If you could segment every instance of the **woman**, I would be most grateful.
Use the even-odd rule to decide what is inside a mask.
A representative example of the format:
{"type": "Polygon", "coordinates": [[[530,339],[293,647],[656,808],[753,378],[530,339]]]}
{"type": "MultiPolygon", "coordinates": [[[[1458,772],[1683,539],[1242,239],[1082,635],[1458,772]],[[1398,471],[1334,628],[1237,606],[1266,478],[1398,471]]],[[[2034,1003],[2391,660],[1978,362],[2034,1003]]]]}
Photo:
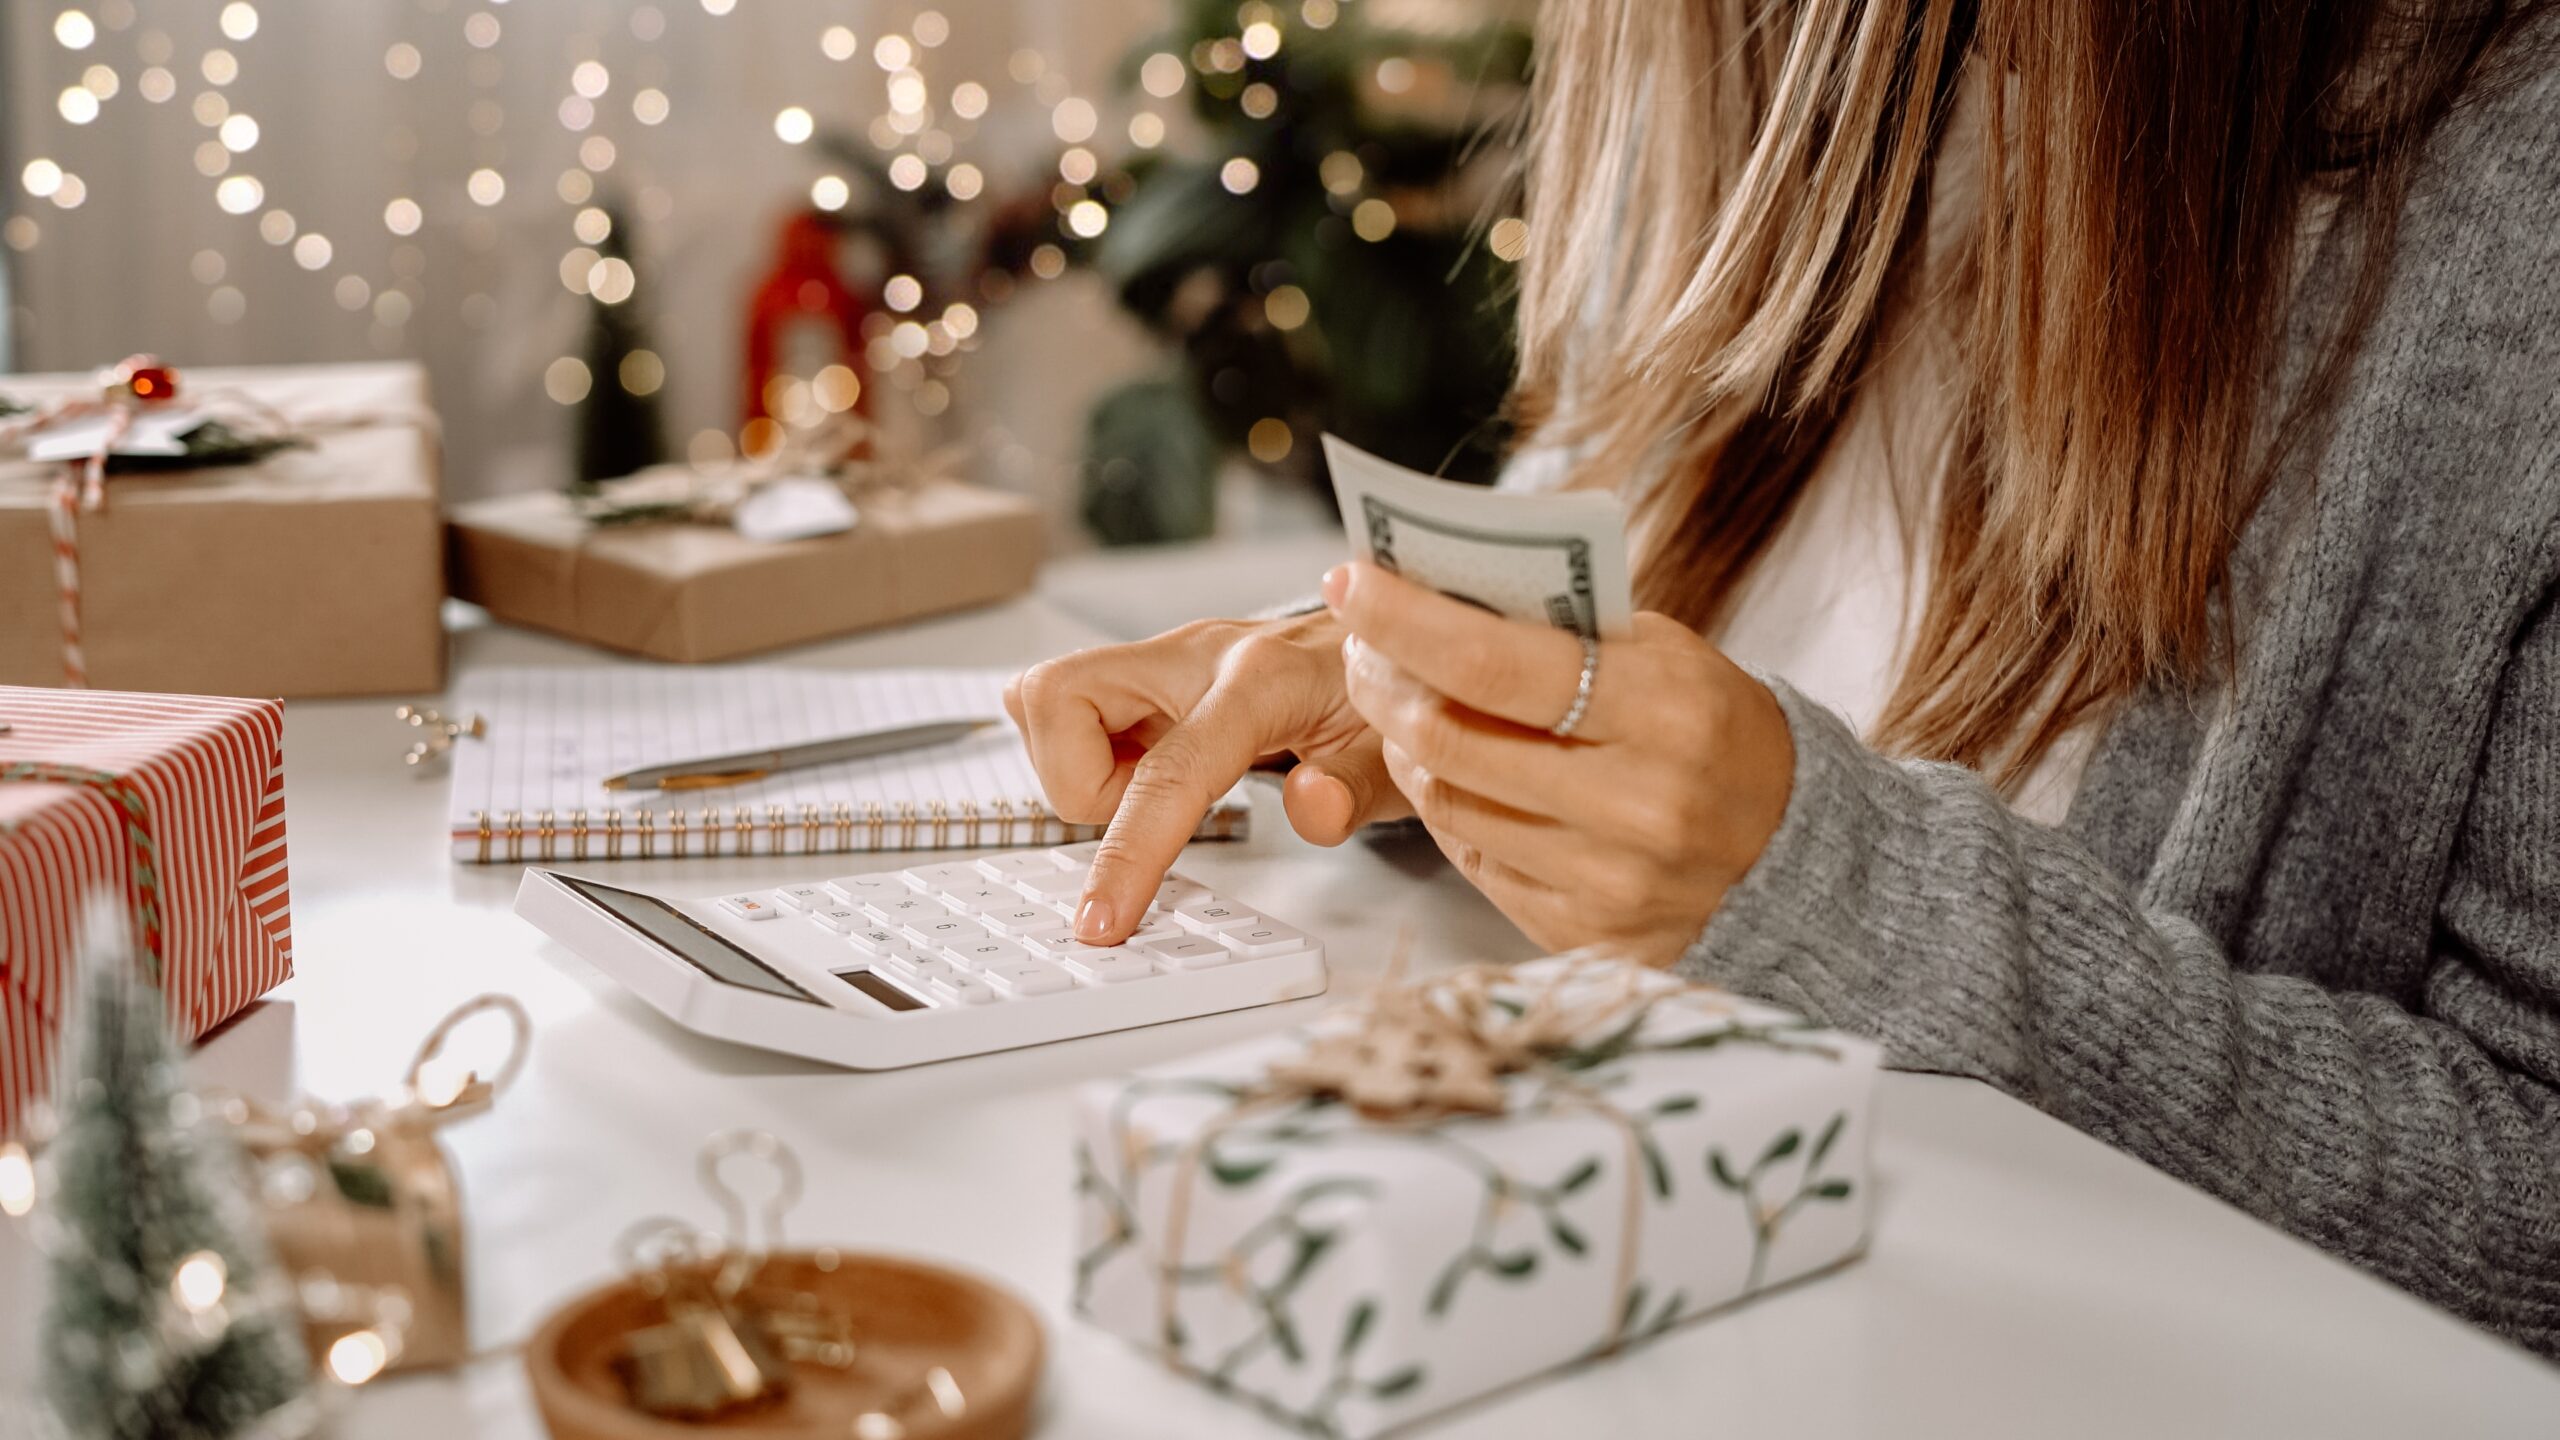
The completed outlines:
{"type": "Polygon", "coordinates": [[[1079,924],[1089,940],[1124,937],[1201,809],[1261,755],[1297,756],[1283,793],[1300,833],[1333,844],[1366,821],[1416,812],[1456,865],[1542,946],[1606,943],[1883,1039],[1897,1064],[1982,1078],[2545,1354],[2560,1356],[2560,327],[2560,83],[2550,18],[2476,0],[2158,6],[2127,0],[1591,0],[1545,6],[1521,312],[1520,412],[1534,434],[1512,480],[1621,488],[1634,506],[1644,616],[1592,663],[1570,636],[1497,619],[1364,566],[1326,575],[1322,610],[1266,622],[1210,622],[1033,668],[1012,698],[1052,802],[1072,820],[1111,823],[1079,924]],[[1774,670],[1861,717],[1866,739],[1774,670]]]}

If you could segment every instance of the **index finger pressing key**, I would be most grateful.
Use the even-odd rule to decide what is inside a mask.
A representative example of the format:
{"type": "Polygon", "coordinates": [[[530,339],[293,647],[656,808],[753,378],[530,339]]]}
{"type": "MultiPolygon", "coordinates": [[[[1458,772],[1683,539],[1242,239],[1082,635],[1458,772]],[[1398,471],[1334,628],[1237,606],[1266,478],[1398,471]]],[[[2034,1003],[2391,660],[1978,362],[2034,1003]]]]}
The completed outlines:
{"type": "Polygon", "coordinates": [[[1135,931],[1163,878],[1213,802],[1235,784],[1262,750],[1251,704],[1223,685],[1213,688],[1184,721],[1162,737],[1138,763],[1097,851],[1075,919],[1077,937],[1090,943],[1115,944],[1135,931]]]}
{"type": "Polygon", "coordinates": [[[1553,730],[1572,714],[1571,735],[1588,740],[1611,733],[1598,679],[1616,645],[1598,644],[1589,697],[1580,714],[1573,715],[1590,653],[1578,633],[1530,622],[1507,619],[1363,562],[1329,571],[1324,584],[1327,600],[1356,637],[1425,685],[1471,710],[1534,729],[1553,730]]]}

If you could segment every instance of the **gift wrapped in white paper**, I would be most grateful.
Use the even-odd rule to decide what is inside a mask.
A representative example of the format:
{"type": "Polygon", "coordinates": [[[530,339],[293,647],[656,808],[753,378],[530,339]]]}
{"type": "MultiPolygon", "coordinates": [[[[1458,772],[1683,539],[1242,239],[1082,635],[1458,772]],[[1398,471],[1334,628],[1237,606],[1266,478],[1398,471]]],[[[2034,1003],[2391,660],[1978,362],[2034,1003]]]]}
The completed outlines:
{"type": "MultiPolygon", "coordinates": [[[[1360,1440],[1557,1367],[1601,1357],[1752,1294],[1842,1263],[1864,1248],[1869,1209],[1868,1123],[1879,1049],[1771,1009],[1631,967],[1556,960],[1470,979],[1485,1029],[1556,1015],[1560,996],[1575,1021],[1569,1037],[1526,1054],[1515,1035],[1419,1045],[1379,1022],[1378,1000],[1334,1012],[1314,1029],[1085,1088],[1078,1101],[1079,1243],[1074,1303],[1089,1320],[1163,1354],[1168,1363],[1308,1431],[1360,1440]],[[1378,1066],[1382,1053],[1426,1091],[1497,1058],[1498,1115],[1394,1105],[1309,1080],[1310,1060],[1378,1066]]],[[[1447,985],[1397,992],[1448,1012],[1447,985]]]]}

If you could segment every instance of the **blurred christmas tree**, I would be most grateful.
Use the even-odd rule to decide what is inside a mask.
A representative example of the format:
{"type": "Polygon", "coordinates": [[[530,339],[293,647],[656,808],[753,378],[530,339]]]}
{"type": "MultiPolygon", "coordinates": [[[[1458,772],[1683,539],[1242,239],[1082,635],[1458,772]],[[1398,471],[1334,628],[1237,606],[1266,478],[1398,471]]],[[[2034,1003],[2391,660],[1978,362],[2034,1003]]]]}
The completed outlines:
{"type": "MultiPolygon", "coordinates": [[[[1300,0],[1294,5],[1177,0],[1177,27],[1131,55],[1126,78],[1159,100],[1186,93],[1204,147],[1193,157],[1141,152],[1103,195],[1115,201],[1099,229],[1062,196],[1062,229],[1088,239],[1079,256],[1115,285],[1123,305],[1179,346],[1178,373],[1138,382],[1105,398],[1089,425],[1084,471],[1086,520],[1106,542],[1128,543],[1204,534],[1213,515],[1214,456],[1241,448],[1259,462],[1313,474],[1314,437],[1326,429],[1407,466],[1469,480],[1490,477],[1506,438],[1500,408],[1512,374],[1507,272],[1523,236],[1518,219],[1494,218],[1509,159],[1486,141],[1518,108],[1529,55],[1526,28],[1482,0],[1300,0]]],[[[1147,113],[1131,135],[1146,150],[1162,122],[1147,113]]]]}
{"type": "Polygon", "coordinates": [[[235,1143],[185,1086],[158,990],[141,975],[121,912],[104,902],[93,906],[84,943],[67,1060],[56,1092],[61,1127],[45,1153],[52,1209],[43,1232],[52,1289],[43,1322],[43,1382],[55,1420],[78,1440],[207,1440],[302,1433],[317,1414],[305,1396],[309,1371],[289,1287],[277,1276],[248,1193],[235,1143]]]}
{"type": "Polygon", "coordinates": [[[585,286],[590,310],[586,360],[591,388],[579,407],[574,492],[590,490],[596,482],[628,475],[666,459],[657,395],[666,374],[662,358],[649,343],[643,309],[634,299],[637,281],[624,211],[607,201],[594,208],[607,229],[592,246],[597,256],[585,286]]]}

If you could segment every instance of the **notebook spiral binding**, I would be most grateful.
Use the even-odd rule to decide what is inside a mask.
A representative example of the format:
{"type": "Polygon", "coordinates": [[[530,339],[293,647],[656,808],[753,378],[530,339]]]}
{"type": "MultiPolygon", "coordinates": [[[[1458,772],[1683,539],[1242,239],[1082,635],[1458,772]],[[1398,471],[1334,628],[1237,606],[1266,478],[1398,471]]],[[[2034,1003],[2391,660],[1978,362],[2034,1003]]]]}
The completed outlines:
{"type": "MultiPolygon", "coordinates": [[[[803,805],[795,818],[782,805],[766,805],[759,816],[751,806],[641,807],[635,811],[603,810],[470,812],[479,863],[634,858],[668,858],[902,851],[955,848],[1018,848],[1098,839],[1106,827],[1061,821],[1036,795],[1017,800],[957,806],[939,800],[922,810],[913,802],[865,802],[858,816],[851,805],[803,805]]],[[[1199,838],[1221,840],[1235,837],[1244,812],[1220,805],[1205,817],[1199,838]]]]}

